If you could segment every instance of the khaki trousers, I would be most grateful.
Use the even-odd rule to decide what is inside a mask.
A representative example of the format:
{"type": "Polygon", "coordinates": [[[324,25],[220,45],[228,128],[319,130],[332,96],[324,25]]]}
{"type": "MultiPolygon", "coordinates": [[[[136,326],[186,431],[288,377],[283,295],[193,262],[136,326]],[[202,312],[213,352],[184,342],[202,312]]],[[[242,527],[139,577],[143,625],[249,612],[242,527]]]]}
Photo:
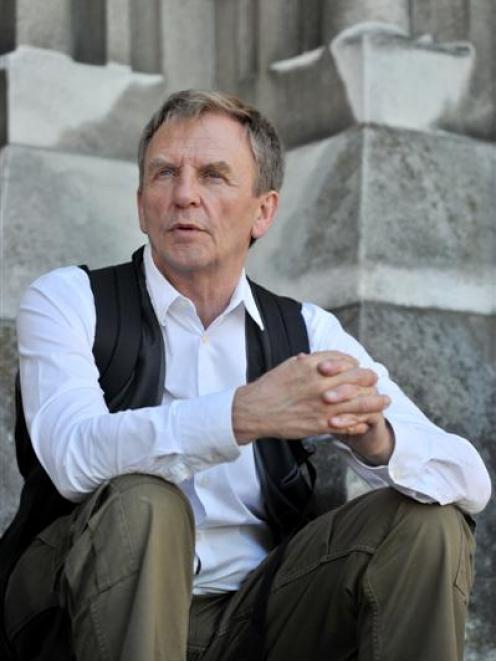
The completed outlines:
{"type": "MultiPolygon", "coordinates": [[[[8,634],[23,660],[38,658],[45,636],[40,634],[40,620],[49,627],[46,615],[55,598],[69,613],[73,648],[77,661],[239,661],[250,648],[250,623],[266,562],[250,574],[238,592],[206,597],[191,597],[195,533],[190,505],[178,488],[155,477],[131,475],[118,478],[101,488],[69,516],[59,520],[43,531],[22,557],[10,581],[6,602],[8,634]]],[[[379,489],[356,499],[310,523],[290,541],[272,586],[267,609],[265,658],[269,661],[457,661],[463,659],[464,624],[472,578],[474,539],[462,514],[453,506],[421,505],[391,489],[379,489]]]]}

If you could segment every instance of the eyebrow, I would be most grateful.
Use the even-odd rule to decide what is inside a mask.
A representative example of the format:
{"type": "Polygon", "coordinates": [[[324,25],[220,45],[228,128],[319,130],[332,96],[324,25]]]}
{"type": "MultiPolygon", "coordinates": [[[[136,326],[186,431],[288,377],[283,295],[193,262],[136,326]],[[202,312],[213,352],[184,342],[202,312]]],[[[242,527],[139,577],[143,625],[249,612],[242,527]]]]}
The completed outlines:
{"type": "Polygon", "coordinates": [[[199,168],[201,169],[214,169],[224,173],[227,173],[231,171],[231,168],[227,162],[223,161],[216,161],[212,162],[206,163],[199,168]]]}
{"type": "MultiPolygon", "coordinates": [[[[208,162],[200,165],[197,169],[201,171],[212,169],[214,169],[222,173],[226,174],[231,172],[231,168],[226,161],[221,160],[219,161],[208,162]]],[[[148,170],[151,171],[164,166],[174,169],[178,169],[179,166],[165,158],[159,156],[151,160],[148,164],[148,170]]]]}

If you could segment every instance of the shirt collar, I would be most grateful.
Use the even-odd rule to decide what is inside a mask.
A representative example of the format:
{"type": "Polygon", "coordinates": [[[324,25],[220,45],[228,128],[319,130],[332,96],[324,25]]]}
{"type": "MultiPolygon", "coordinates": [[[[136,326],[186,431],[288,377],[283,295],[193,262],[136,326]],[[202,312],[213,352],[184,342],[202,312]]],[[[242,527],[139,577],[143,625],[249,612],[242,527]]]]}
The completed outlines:
{"type": "MultiPolygon", "coordinates": [[[[175,289],[171,283],[163,276],[156,266],[151,253],[150,244],[146,244],[144,252],[144,267],[147,289],[150,296],[155,313],[161,325],[164,325],[168,310],[174,301],[178,299],[189,300],[175,289]]],[[[226,310],[221,314],[225,315],[228,314],[242,304],[247,312],[262,330],[265,328],[258,308],[254,299],[252,290],[248,282],[244,268],[226,310]]]]}

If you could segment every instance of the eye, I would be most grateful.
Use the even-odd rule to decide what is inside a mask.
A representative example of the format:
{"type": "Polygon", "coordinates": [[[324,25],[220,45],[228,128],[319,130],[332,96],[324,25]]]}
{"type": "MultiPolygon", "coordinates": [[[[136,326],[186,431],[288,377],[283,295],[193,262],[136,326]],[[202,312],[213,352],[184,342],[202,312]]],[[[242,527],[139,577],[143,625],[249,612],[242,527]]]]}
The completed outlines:
{"type": "Polygon", "coordinates": [[[171,177],[175,175],[175,169],[171,167],[167,166],[163,166],[165,167],[159,169],[157,173],[159,177],[171,177]]]}
{"type": "Polygon", "coordinates": [[[221,181],[225,181],[225,175],[220,171],[213,169],[208,169],[210,170],[206,170],[203,174],[203,177],[207,180],[220,182],[221,181]]]}

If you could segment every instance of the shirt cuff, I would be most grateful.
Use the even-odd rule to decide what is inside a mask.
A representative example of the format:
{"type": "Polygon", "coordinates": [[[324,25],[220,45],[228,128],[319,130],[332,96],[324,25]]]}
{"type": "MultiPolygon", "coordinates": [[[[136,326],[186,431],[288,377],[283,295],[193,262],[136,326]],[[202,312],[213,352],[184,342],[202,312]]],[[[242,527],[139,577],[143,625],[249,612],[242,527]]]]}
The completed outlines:
{"type": "Polygon", "coordinates": [[[343,449],[348,449],[348,460],[351,468],[373,488],[379,488],[385,486],[392,486],[406,495],[420,502],[426,503],[439,502],[443,504],[449,501],[449,494],[439,494],[439,484],[432,484],[429,472],[424,470],[432,455],[432,441],[422,428],[416,435],[414,425],[408,424],[407,426],[389,421],[395,435],[395,446],[391,457],[387,465],[376,466],[368,464],[349,448],[345,445],[343,449]]]}
{"type": "Polygon", "coordinates": [[[240,454],[240,448],[236,441],[232,425],[232,404],[236,389],[230,389],[196,398],[176,401],[172,404],[173,414],[174,437],[178,439],[181,452],[195,463],[199,462],[197,469],[207,468],[215,464],[234,461],[240,454]]]}

